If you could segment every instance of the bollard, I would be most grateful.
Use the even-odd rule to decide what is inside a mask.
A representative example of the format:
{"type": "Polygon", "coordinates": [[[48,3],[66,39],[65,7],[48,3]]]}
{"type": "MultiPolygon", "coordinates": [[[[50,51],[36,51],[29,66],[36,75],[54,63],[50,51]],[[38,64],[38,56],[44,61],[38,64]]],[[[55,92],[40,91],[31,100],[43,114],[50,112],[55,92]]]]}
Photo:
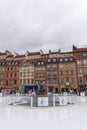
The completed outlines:
{"type": "Polygon", "coordinates": [[[71,98],[71,96],[69,96],[69,100],[70,104],[72,103],[71,98]]]}
{"type": "Polygon", "coordinates": [[[31,95],[31,107],[33,107],[33,97],[31,95]]]}
{"type": "Polygon", "coordinates": [[[55,96],[53,96],[53,106],[55,106],[55,96]]]}

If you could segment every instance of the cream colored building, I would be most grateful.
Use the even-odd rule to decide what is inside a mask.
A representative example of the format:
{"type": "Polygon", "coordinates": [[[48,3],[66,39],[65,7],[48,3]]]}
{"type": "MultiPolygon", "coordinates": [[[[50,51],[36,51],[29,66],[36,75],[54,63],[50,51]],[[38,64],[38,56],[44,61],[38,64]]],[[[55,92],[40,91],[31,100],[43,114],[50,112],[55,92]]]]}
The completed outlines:
{"type": "Polygon", "coordinates": [[[19,68],[19,85],[20,87],[24,86],[29,85],[33,86],[34,84],[34,65],[33,64],[26,61],[20,65],[19,68]]]}
{"type": "Polygon", "coordinates": [[[4,82],[5,76],[5,66],[0,66],[0,88],[4,88],[5,86],[4,84],[5,80],[4,82]]]}

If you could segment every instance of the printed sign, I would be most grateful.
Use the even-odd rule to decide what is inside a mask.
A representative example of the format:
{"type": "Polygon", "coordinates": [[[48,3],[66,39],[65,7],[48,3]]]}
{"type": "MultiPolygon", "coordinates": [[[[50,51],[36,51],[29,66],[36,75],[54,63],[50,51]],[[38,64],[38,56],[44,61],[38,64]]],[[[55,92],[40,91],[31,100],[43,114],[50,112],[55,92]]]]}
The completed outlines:
{"type": "Polygon", "coordinates": [[[0,96],[0,102],[2,102],[2,98],[0,96]]]}
{"type": "Polygon", "coordinates": [[[38,106],[48,106],[48,97],[38,97],[38,106]]]}
{"type": "Polygon", "coordinates": [[[85,97],[81,97],[81,102],[86,102],[86,98],[85,97]]]}
{"type": "Polygon", "coordinates": [[[67,105],[67,97],[59,97],[59,105],[67,105]]]}

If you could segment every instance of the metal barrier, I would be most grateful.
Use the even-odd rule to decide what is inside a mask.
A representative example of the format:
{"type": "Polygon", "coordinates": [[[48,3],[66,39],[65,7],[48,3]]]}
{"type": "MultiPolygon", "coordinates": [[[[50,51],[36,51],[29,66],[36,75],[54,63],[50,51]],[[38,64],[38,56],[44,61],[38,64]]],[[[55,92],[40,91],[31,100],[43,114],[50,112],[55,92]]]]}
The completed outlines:
{"type": "Polygon", "coordinates": [[[0,99],[0,104],[3,105],[19,105],[33,107],[50,107],[62,105],[74,104],[78,103],[87,102],[87,97],[85,96],[68,95],[64,96],[66,95],[62,95],[54,94],[53,95],[51,94],[47,95],[18,95],[17,97],[17,95],[1,96],[0,99]]]}

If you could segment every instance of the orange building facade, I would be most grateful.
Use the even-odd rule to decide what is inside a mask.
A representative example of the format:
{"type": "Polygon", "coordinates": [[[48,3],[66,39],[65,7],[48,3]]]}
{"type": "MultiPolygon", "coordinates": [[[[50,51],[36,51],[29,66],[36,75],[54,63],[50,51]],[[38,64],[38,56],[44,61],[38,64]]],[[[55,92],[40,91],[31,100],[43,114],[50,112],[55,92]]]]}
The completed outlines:
{"type": "Polygon", "coordinates": [[[43,51],[41,49],[40,52],[28,52],[28,51],[24,54],[21,55],[17,53],[14,53],[14,54],[8,51],[3,52],[5,53],[0,53],[0,88],[9,88],[11,89],[16,87],[17,88],[22,87],[28,85],[32,86],[36,85],[39,86],[43,86],[44,89],[47,93],[48,91],[55,92],[59,92],[68,91],[68,93],[71,89],[74,92],[82,91],[86,91],[87,87],[87,48],[78,48],[74,46],[73,47],[71,52],[61,52],[61,50],[60,50],[57,52],[53,52],[49,51],[48,53],[43,53],[43,51]]]}

